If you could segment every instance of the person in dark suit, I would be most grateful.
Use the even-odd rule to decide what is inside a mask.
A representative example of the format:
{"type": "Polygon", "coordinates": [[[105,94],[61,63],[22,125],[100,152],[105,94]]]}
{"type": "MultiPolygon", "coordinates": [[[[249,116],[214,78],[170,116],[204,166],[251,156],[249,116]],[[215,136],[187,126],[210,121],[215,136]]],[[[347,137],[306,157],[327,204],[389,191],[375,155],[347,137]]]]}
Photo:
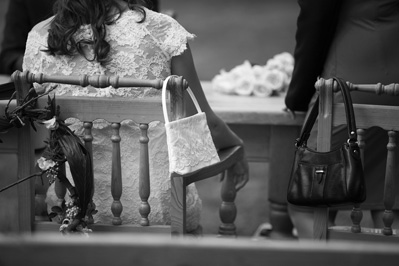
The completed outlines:
{"type": "Polygon", "coordinates": [[[322,73],[324,64],[335,32],[338,15],[342,0],[329,0],[325,1],[311,0],[299,0],[300,9],[300,13],[297,20],[296,43],[294,54],[295,63],[291,82],[285,98],[285,103],[288,109],[295,111],[307,111],[312,98],[315,93],[314,85],[316,80],[322,73]]]}
{"type": "Polygon", "coordinates": [[[25,50],[26,41],[29,31],[39,22],[50,17],[53,14],[52,9],[56,0],[10,0],[5,22],[5,26],[3,34],[4,38],[2,43],[0,55],[0,74],[5,74],[10,75],[16,70],[22,70],[22,61],[25,50]]]}
{"type": "MultiPolygon", "coordinates": [[[[336,76],[353,83],[368,84],[378,83],[387,84],[399,82],[399,51],[397,47],[399,39],[399,0],[304,0],[298,0],[300,11],[297,21],[296,44],[294,53],[295,63],[292,79],[285,98],[287,109],[291,111],[307,111],[312,104],[315,94],[314,84],[319,76],[327,79],[336,76]]],[[[383,183],[379,177],[385,174],[387,134],[378,128],[368,129],[366,135],[366,146],[364,162],[367,193],[367,200],[362,204],[362,208],[371,210],[374,225],[382,228],[381,210],[385,209],[382,205],[383,183]]],[[[299,237],[311,238],[313,233],[313,210],[309,208],[301,208],[291,205],[289,208],[291,217],[298,230],[299,237]]],[[[353,103],[360,103],[399,106],[399,97],[381,96],[355,92],[351,92],[353,103]]],[[[332,149],[343,143],[347,138],[346,127],[338,127],[333,129],[332,149]]],[[[316,148],[316,131],[315,126],[308,143],[311,148],[316,148]]]]}

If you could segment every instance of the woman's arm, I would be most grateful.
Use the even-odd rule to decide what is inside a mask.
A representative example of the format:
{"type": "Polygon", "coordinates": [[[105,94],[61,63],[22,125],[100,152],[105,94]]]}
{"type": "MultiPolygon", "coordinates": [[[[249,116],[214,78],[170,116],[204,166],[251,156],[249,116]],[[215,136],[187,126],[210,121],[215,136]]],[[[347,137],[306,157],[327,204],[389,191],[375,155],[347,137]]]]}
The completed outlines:
{"type": "Polygon", "coordinates": [[[293,111],[306,111],[315,91],[314,85],[317,79],[322,73],[325,61],[335,32],[336,24],[338,20],[339,12],[342,0],[298,0],[300,11],[297,21],[296,44],[294,54],[295,63],[292,77],[289,88],[286,95],[285,102],[287,107],[293,111]]]}
{"type": "MultiPolygon", "coordinates": [[[[229,128],[227,124],[214,113],[207,100],[203,90],[195,68],[190,48],[187,43],[187,49],[180,55],[172,58],[172,74],[181,76],[185,78],[196,97],[201,109],[206,113],[208,125],[210,129],[213,140],[217,149],[221,149],[239,145],[243,145],[243,141],[229,128]]],[[[247,160],[244,154],[244,159],[237,163],[233,168],[235,182],[237,191],[246,185],[249,178],[249,169],[247,160]]],[[[187,96],[187,114],[192,115],[196,113],[196,110],[189,96],[187,96]]]]}
{"type": "MultiPolygon", "coordinates": [[[[191,51],[189,45],[183,54],[172,58],[172,74],[175,75],[182,76],[187,80],[190,87],[194,93],[201,108],[206,114],[209,126],[216,148],[221,149],[237,145],[243,145],[242,140],[227,126],[225,122],[218,117],[211,108],[207,100],[203,90],[195,68],[191,51]]],[[[191,115],[195,114],[196,110],[190,98],[187,96],[187,115],[191,115]]]]}

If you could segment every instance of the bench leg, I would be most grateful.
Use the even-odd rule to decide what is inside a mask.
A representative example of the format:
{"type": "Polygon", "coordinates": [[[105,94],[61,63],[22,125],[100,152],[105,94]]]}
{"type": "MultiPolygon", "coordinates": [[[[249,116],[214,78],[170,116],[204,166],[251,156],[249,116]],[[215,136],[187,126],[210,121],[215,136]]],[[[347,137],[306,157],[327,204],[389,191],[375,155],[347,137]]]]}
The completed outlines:
{"type": "Polygon", "coordinates": [[[219,227],[219,234],[226,236],[236,236],[236,230],[235,221],[237,213],[237,209],[235,203],[236,194],[235,183],[232,175],[230,174],[231,170],[229,169],[223,174],[225,175],[223,180],[221,192],[221,197],[222,201],[219,212],[221,221],[221,225],[219,227]]]}
{"type": "Polygon", "coordinates": [[[272,230],[268,236],[275,239],[284,238],[294,238],[292,233],[293,229],[293,224],[289,216],[288,211],[286,198],[289,179],[294,156],[294,140],[298,137],[300,128],[289,126],[274,126],[271,128],[270,149],[270,167],[269,190],[270,222],[272,226],[272,230]]]}

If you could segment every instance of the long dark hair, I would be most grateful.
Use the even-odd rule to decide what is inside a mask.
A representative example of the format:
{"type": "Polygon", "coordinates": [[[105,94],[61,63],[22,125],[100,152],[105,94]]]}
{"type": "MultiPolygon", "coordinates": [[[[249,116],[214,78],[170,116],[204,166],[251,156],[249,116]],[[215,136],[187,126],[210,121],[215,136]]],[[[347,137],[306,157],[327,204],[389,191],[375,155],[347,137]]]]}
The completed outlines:
{"type": "MultiPolygon", "coordinates": [[[[88,61],[96,61],[102,64],[107,62],[110,45],[105,39],[106,35],[106,25],[112,25],[119,17],[123,10],[116,0],[58,0],[54,6],[55,18],[51,21],[48,38],[48,47],[45,51],[53,55],[67,55],[71,56],[78,53],[85,57],[88,61]],[[74,40],[74,35],[82,25],[91,25],[93,33],[93,39],[74,40]],[[92,45],[94,52],[94,58],[87,58],[82,48],[84,44],[92,45]]],[[[152,8],[151,1],[143,0],[124,0],[128,5],[131,10],[138,10],[143,14],[142,18],[138,23],[143,22],[146,17],[146,13],[142,6],[152,8]]]]}

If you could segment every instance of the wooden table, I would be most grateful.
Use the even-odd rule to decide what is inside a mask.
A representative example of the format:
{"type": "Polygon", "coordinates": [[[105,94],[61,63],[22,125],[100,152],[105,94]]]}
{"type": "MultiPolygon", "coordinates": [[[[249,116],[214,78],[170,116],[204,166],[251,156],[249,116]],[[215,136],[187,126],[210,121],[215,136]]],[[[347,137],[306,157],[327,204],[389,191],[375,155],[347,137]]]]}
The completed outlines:
{"type": "MultiPolygon", "coordinates": [[[[227,122],[232,129],[243,139],[245,143],[247,156],[250,163],[250,175],[260,174],[264,177],[268,177],[268,182],[269,218],[273,229],[270,236],[274,238],[292,238],[292,233],[293,225],[288,215],[286,197],[286,192],[292,164],[294,152],[294,144],[295,140],[299,135],[300,129],[304,120],[305,113],[296,114],[295,118],[285,111],[284,95],[265,98],[260,98],[252,96],[242,96],[222,94],[212,90],[211,83],[204,81],[202,85],[210,105],[217,115],[227,122]],[[251,163],[269,163],[269,173],[254,173],[251,168],[251,163]]],[[[253,191],[254,194],[259,192],[253,191]]],[[[262,206],[261,202],[258,206],[262,206]]]]}

